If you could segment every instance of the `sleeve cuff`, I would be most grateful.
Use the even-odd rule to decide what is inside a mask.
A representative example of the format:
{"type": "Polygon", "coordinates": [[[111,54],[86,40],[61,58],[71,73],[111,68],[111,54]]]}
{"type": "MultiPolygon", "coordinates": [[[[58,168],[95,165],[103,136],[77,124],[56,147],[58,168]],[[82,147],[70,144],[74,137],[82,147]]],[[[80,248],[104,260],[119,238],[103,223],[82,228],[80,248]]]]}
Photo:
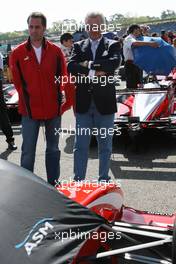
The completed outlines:
{"type": "Polygon", "coordinates": [[[95,70],[90,70],[88,75],[91,79],[92,78],[95,76],[95,70]]]}
{"type": "Polygon", "coordinates": [[[92,69],[91,68],[93,61],[89,61],[88,64],[88,69],[92,69]]]}

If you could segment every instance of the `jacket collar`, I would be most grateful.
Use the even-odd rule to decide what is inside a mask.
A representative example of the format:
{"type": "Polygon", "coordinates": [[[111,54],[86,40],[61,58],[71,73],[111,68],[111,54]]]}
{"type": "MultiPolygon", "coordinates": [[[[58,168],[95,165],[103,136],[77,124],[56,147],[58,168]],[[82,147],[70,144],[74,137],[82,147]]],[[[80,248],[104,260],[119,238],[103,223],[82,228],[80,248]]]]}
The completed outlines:
{"type": "MultiPolygon", "coordinates": [[[[32,46],[31,41],[29,36],[28,39],[26,43],[26,47],[29,52],[32,48],[32,46]]],[[[47,41],[45,37],[43,37],[42,46],[43,49],[46,49],[47,47],[47,41]]]]}
{"type": "MultiPolygon", "coordinates": [[[[102,36],[100,40],[99,38],[99,44],[97,48],[95,59],[97,59],[101,58],[102,55],[105,50],[108,50],[109,44],[109,43],[108,39],[102,36]]],[[[81,49],[82,51],[87,53],[89,58],[91,59],[89,60],[93,60],[93,55],[91,49],[91,42],[90,38],[87,39],[82,41],[81,44],[81,49]]]]}
{"type": "Polygon", "coordinates": [[[92,44],[92,42],[96,41],[98,44],[99,45],[102,38],[102,35],[99,39],[95,40],[93,40],[89,38],[90,43],[92,44]]]}
{"type": "Polygon", "coordinates": [[[104,37],[103,36],[100,40],[98,47],[97,47],[95,59],[97,59],[101,58],[101,57],[103,53],[107,48],[105,44],[106,41],[104,37]]]}

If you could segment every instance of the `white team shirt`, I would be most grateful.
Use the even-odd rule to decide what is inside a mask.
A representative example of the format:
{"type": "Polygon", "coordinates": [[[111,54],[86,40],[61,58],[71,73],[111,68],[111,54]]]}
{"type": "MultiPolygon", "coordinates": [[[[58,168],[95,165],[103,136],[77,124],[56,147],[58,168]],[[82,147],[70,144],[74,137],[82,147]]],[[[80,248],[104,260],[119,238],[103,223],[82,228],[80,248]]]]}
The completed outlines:
{"type": "Polygon", "coordinates": [[[136,43],[136,39],[134,35],[130,34],[124,39],[123,48],[123,53],[125,60],[125,61],[130,60],[134,60],[134,57],[132,51],[132,45],[135,41],[136,43]]]}
{"type": "Polygon", "coordinates": [[[41,45],[39,48],[36,48],[34,45],[33,47],[37,58],[39,65],[41,61],[42,47],[41,45]]]}

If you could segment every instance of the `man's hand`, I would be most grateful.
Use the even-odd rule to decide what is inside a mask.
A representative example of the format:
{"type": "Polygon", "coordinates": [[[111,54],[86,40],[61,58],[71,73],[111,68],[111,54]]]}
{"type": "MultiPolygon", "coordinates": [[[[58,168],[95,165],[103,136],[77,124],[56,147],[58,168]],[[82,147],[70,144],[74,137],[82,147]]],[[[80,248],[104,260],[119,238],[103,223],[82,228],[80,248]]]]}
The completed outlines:
{"type": "Polygon", "coordinates": [[[159,47],[159,44],[156,42],[150,42],[150,47],[157,48],[159,47]]]}
{"type": "Polygon", "coordinates": [[[80,62],[79,64],[84,67],[88,68],[89,61],[82,61],[84,62],[80,62]]]}
{"type": "Polygon", "coordinates": [[[95,76],[105,76],[107,74],[103,71],[95,71],[95,76]]]}

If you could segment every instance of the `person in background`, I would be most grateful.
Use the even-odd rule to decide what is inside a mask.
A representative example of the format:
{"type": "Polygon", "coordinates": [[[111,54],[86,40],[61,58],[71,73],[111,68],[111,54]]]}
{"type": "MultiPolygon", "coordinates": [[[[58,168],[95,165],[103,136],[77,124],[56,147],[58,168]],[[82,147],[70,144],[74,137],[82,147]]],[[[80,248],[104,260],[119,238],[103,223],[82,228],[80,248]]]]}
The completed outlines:
{"type": "MultiPolygon", "coordinates": [[[[63,104],[61,109],[62,111],[63,112],[64,112],[68,110],[73,106],[73,110],[74,112],[75,100],[75,87],[74,83],[71,82],[71,79],[69,79],[69,80],[65,85],[64,94],[64,98],[68,98],[67,99],[63,104]]],[[[71,55],[73,47],[73,38],[72,34],[68,33],[65,33],[61,35],[60,40],[61,44],[60,47],[65,57],[66,63],[68,63],[71,57],[71,55]]]]}
{"type": "Polygon", "coordinates": [[[142,36],[150,36],[149,30],[150,32],[150,26],[146,25],[140,25],[141,31],[142,36]]]}
{"type": "Polygon", "coordinates": [[[169,43],[172,45],[173,44],[173,40],[175,37],[172,31],[170,29],[167,34],[168,34],[169,43]]]}
{"type": "Polygon", "coordinates": [[[7,109],[6,104],[4,100],[3,91],[3,57],[1,53],[0,54],[0,128],[1,128],[3,132],[6,137],[6,141],[8,144],[8,149],[11,150],[15,150],[17,149],[17,145],[16,147],[14,139],[13,135],[13,131],[10,122],[7,112],[7,109]]]}
{"type": "Polygon", "coordinates": [[[176,48],[176,38],[174,38],[173,41],[173,47],[176,48]]]}
{"type": "Polygon", "coordinates": [[[31,171],[34,169],[36,146],[39,133],[39,129],[42,124],[45,127],[46,143],[45,162],[48,182],[52,185],[55,185],[58,180],[60,173],[60,152],[58,147],[59,141],[59,131],[61,124],[61,117],[60,113],[61,103],[61,93],[64,88],[62,78],[63,77],[67,76],[66,66],[64,56],[60,48],[47,40],[44,36],[47,21],[45,16],[41,13],[37,12],[33,12],[27,19],[29,35],[29,39],[16,47],[12,52],[10,58],[10,65],[15,86],[19,94],[19,111],[22,116],[22,134],[23,140],[22,145],[21,166],[31,171]]]}
{"type": "Polygon", "coordinates": [[[86,29],[85,31],[85,27],[81,27],[76,31],[74,32],[72,36],[73,36],[74,43],[75,42],[77,42],[88,38],[88,35],[86,29]]]}
{"type": "Polygon", "coordinates": [[[163,40],[167,42],[169,42],[169,40],[167,32],[165,30],[161,30],[161,34],[160,35],[163,40]]]}
{"type": "Polygon", "coordinates": [[[128,30],[128,36],[124,39],[123,46],[123,51],[125,63],[126,84],[126,87],[130,89],[134,89],[138,87],[142,82],[142,71],[138,66],[134,64],[134,58],[132,50],[133,48],[143,46],[149,46],[154,48],[158,47],[158,43],[153,41],[142,41],[137,38],[141,37],[141,28],[139,25],[135,24],[134,24],[130,26],[128,30]]]}
{"type": "Polygon", "coordinates": [[[159,37],[158,33],[156,32],[154,32],[150,35],[153,37],[159,37]]]}
{"type": "Polygon", "coordinates": [[[60,47],[64,54],[66,61],[67,62],[68,62],[71,56],[71,54],[73,47],[73,38],[72,34],[68,33],[64,33],[63,35],[62,33],[60,40],[61,44],[60,47]]]}

